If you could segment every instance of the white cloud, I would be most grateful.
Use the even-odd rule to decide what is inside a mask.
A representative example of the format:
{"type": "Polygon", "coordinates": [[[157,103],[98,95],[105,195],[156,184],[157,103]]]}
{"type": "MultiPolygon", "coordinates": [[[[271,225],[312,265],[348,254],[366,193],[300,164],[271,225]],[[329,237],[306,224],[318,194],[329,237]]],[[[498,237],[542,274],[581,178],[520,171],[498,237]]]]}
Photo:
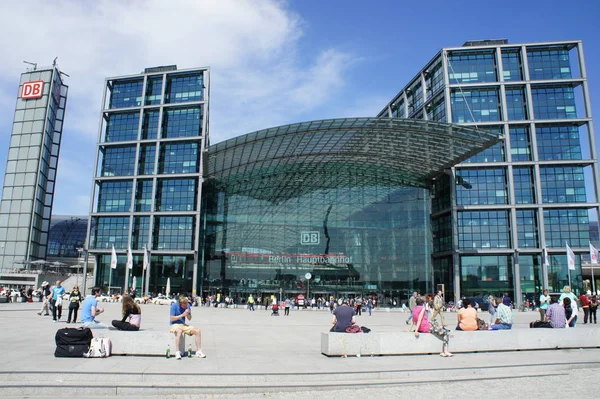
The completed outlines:
{"type": "MultiPolygon", "coordinates": [[[[75,0],[31,0],[18,2],[3,2],[0,17],[0,35],[4,57],[0,67],[0,104],[13,104],[18,76],[25,70],[23,60],[49,65],[56,56],[62,70],[71,76],[66,80],[70,87],[55,205],[63,212],[88,214],[87,201],[71,209],[62,194],[71,191],[69,198],[89,193],[103,84],[106,77],[139,73],[146,67],[176,63],[180,69],[201,66],[211,66],[211,142],[215,143],[240,134],[309,117],[312,111],[321,112],[345,85],[344,73],[357,59],[348,53],[331,48],[315,49],[310,55],[298,52],[304,22],[281,1],[201,0],[134,0],[125,2],[116,0],[83,1],[75,0]]],[[[0,126],[11,126],[12,106],[0,112],[0,126]]],[[[7,143],[2,143],[0,157],[7,153],[7,143]]]]}

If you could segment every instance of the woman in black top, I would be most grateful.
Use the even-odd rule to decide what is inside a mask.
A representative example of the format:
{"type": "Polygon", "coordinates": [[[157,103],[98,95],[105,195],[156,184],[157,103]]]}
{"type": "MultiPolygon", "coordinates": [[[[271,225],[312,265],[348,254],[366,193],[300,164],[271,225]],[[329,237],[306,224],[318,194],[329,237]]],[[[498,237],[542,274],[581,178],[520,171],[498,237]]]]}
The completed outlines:
{"type": "Polygon", "coordinates": [[[122,320],[113,320],[112,325],[116,328],[120,330],[131,331],[138,331],[140,327],[141,321],[141,310],[140,305],[136,304],[132,296],[125,294],[122,300],[122,313],[123,317],[122,320]]]}
{"type": "Polygon", "coordinates": [[[77,315],[80,304],[82,300],[82,296],[78,286],[75,286],[70,294],[69,301],[69,310],[68,314],[67,323],[71,323],[71,320],[74,324],[77,319],[77,315]]]}

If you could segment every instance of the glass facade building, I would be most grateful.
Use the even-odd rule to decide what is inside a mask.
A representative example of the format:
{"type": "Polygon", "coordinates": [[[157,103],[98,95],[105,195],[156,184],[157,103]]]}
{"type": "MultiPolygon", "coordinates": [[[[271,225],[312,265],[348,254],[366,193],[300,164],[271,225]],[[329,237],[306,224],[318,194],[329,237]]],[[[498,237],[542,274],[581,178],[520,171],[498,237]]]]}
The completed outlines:
{"type": "Polygon", "coordinates": [[[63,82],[61,73],[56,65],[49,67],[40,67],[36,65],[33,69],[21,75],[18,98],[16,104],[4,180],[0,210],[0,264],[2,268],[12,269],[14,265],[39,260],[45,260],[48,254],[48,241],[59,155],[60,151],[68,88],[63,82]]]}
{"type": "Polygon", "coordinates": [[[401,299],[414,290],[433,292],[433,283],[430,180],[443,170],[498,142],[499,134],[444,123],[388,118],[349,118],[307,122],[271,128],[242,136],[211,146],[208,150],[205,187],[203,191],[204,263],[199,289],[206,295],[222,293],[241,300],[253,293],[262,296],[294,296],[301,293],[319,297],[377,294],[383,299],[401,299]]]}
{"type": "Polygon", "coordinates": [[[175,65],[147,69],[141,74],[106,79],[99,131],[88,234],[89,252],[96,260],[96,283],[119,291],[132,285],[135,277],[137,288],[157,293],[164,291],[169,280],[172,292],[193,292],[197,276],[200,235],[200,204],[202,185],[203,155],[208,145],[209,85],[209,68],[178,70],[175,65]],[[111,252],[113,245],[118,255],[118,264],[116,270],[110,270],[111,252]],[[148,251],[150,266],[142,278],[144,251],[148,251]],[[129,269],[126,264],[128,246],[133,254],[133,267],[129,269]]]}
{"type": "Polygon", "coordinates": [[[578,41],[544,43],[510,44],[505,40],[466,42],[462,47],[442,49],[378,115],[383,116],[450,122],[503,134],[503,141],[451,168],[451,173],[439,175],[431,181],[432,207],[434,283],[444,283],[446,292],[454,296],[480,297],[507,292],[519,303],[537,298],[544,287],[558,293],[569,281],[566,253],[566,244],[576,252],[576,268],[570,276],[575,291],[582,289],[581,263],[589,260],[589,240],[597,245],[597,233],[590,237],[590,222],[598,220],[598,162],[582,42],[578,41]],[[548,250],[548,262],[543,262],[543,248],[548,250]]]}

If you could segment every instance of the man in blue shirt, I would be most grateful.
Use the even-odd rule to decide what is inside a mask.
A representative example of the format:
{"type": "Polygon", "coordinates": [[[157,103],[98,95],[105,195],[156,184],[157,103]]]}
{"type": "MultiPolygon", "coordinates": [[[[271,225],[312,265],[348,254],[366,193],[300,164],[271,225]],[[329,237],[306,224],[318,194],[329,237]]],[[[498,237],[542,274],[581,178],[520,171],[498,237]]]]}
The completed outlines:
{"type": "Polygon", "coordinates": [[[61,285],[61,281],[57,279],[55,286],[52,287],[50,291],[53,320],[53,322],[57,322],[57,315],[59,321],[62,314],[62,300],[63,300],[62,296],[66,290],[61,285]]]}
{"type": "Polygon", "coordinates": [[[89,296],[83,301],[82,306],[81,320],[82,326],[88,328],[97,329],[108,328],[108,326],[102,323],[95,320],[96,316],[104,312],[104,308],[98,307],[98,302],[97,298],[102,294],[102,289],[99,287],[93,287],[92,290],[92,295],[89,296]]]}
{"type": "Polygon", "coordinates": [[[179,348],[180,348],[181,336],[184,334],[195,337],[196,351],[195,357],[200,358],[205,358],[206,356],[201,349],[201,334],[200,330],[189,325],[185,324],[185,319],[190,320],[192,319],[191,311],[191,307],[188,301],[188,298],[182,295],[178,297],[178,301],[172,304],[170,310],[170,332],[175,334],[175,338],[176,342],[175,346],[177,350],[175,356],[179,361],[182,357],[179,348]]]}

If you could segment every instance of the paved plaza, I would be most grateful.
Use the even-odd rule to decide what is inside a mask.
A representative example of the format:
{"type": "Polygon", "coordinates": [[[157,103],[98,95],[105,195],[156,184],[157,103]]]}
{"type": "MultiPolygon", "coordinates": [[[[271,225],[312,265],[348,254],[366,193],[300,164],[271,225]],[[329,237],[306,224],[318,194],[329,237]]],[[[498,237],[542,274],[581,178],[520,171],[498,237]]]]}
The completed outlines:
{"type": "MultiPolygon", "coordinates": [[[[195,307],[191,324],[201,328],[203,348],[208,357],[204,359],[183,359],[179,361],[173,358],[116,356],[104,359],[54,358],[54,335],[57,329],[72,326],[65,323],[66,313],[60,322],[53,324],[51,317],[37,316],[40,303],[0,304],[0,338],[3,344],[2,362],[0,368],[0,394],[4,397],[54,397],[58,395],[119,396],[228,398],[234,395],[251,398],[321,398],[346,397],[368,393],[383,398],[416,395],[444,398],[486,396],[494,392],[503,396],[526,397],[553,397],[552,393],[567,392],[571,395],[587,395],[593,393],[595,377],[600,371],[600,349],[458,354],[452,358],[443,358],[434,355],[373,357],[329,358],[320,354],[320,334],[330,328],[331,316],[328,311],[292,311],[290,316],[270,317],[271,311],[258,306],[255,312],[239,309],[195,307]]],[[[358,323],[378,332],[405,330],[407,314],[395,311],[376,310],[371,317],[364,313],[358,317],[358,323]]],[[[149,330],[168,330],[169,306],[142,305],[142,328],[149,330]]],[[[101,304],[107,310],[98,319],[108,324],[113,319],[120,319],[120,303],[101,304]]],[[[528,328],[528,323],[539,316],[536,312],[515,313],[515,328],[528,328]]],[[[594,328],[600,333],[598,325],[582,325],[581,320],[576,328],[594,328]]],[[[453,325],[457,314],[446,313],[447,320],[453,325]]],[[[488,334],[492,340],[494,332],[473,332],[473,334],[488,334]]],[[[97,330],[94,336],[101,336],[102,332],[97,330]]]]}

